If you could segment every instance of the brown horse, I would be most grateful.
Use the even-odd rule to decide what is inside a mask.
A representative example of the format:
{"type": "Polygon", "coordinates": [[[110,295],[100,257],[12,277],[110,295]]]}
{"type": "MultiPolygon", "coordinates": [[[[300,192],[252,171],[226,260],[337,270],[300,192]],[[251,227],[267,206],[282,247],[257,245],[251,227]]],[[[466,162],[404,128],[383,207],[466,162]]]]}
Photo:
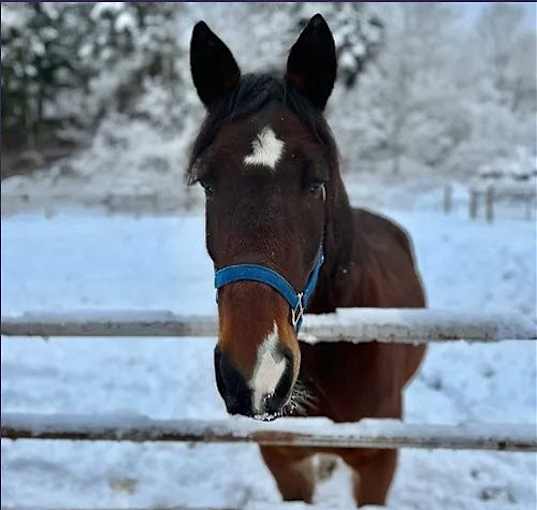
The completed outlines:
{"type": "MultiPolygon", "coordinates": [[[[208,113],[194,144],[188,174],[189,182],[200,182],[206,192],[206,245],[217,269],[250,266],[269,268],[296,289],[303,289],[313,269],[320,263],[320,246],[325,258],[308,311],[317,314],[333,312],[340,307],[425,307],[424,292],[418,276],[409,239],[402,229],[386,218],[361,209],[351,209],[339,171],[337,147],[322,113],[335,82],[337,64],[333,35],[320,14],[313,17],[290,50],[284,79],[268,75],[242,75],[230,49],[201,21],[194,27],[191,44],[191,67],[193,82],[208,113]]],[[[254,278],[245,278],[220,287],[218,291],[219,336],[215,354],[215,370],[218,389],[230,413],[265,419],[283,415],[325,416],[336,422],[353,422],[365,417],[400,418],[402,414],[402,390],[420,364],[425,348],[408,345],[332,343],[308,345],[298,341],[296,312],[280,289],[254,278]]],[[[343,458],[355,474],[354,496],[358,504],[383,504],[395,471],[397,450],[380,449],[340,449],[326,450],[343,458]]],[[[311,458],[320,449],[288,447],[261,447],[262,457],[273,474],[284,500],[312,500],[315,482],[311,458]]]]}

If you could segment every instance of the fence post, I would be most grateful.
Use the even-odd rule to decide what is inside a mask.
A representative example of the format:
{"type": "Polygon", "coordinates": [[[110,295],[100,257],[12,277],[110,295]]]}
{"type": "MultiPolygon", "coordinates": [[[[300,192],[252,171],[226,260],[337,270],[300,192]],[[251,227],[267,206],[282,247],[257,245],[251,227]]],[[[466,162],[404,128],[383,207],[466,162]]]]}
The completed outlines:
{"type": "Polygon", "coordinates": [[[472,188],[470,191],[469,212],[469,217],[474,220],[477,216],[478,208],[478,192],[477,190],[472,188]]]}
{"type": "Polygon", "coordinates": [[[485,199],[486,199],[486,218],[487,222],[492,223],[494,218],[494,210],[493,212],[494,204],[494,187],[491,185],[487,187],[485,199]]]}
{"type": "Polygon", "coordinates": [[[525,213],[526,220],[530,221],[532,218],[532,211],[534,199],[533,195],[529,192],[526,197],[526,215],[525,213]]]}
{"type": "Polygon", "coordinates": [[[446,184],[444,188],[443,207],[444,213],[447,214],[451,211],[452,207],[452,188],[451,184],[446,184]]]}

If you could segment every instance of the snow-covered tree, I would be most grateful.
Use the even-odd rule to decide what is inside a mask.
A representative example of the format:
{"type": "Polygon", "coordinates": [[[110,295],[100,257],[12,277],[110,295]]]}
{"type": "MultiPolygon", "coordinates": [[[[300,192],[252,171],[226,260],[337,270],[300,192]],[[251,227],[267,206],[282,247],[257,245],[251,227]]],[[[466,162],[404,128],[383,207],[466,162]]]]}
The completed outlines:
{"type": "Polygon", "coordinates": [[[139,101],[151,88],[166,88],[167,103],[154,115],[164,122],[180,122],[178,111],[174,106],[180,104],[180,91],[188,71],[183,64],[185,48],[177,36],[176,22],[184,6],[165,3],[129,3],[125,2],[89,3],[58,3],[44,2],[31,4],[2,4],[2,115],[5,127],[30,135],[35,134],[45,122],[63,123],[68,120],[87,128],[105,114],[115,111],[149,115],[154,110],[139,111],[139,101]]]}
{"type": "Polygon", "coordinates": [[[334,33],[339,64],[338,81],[326,112],[338,140],[347,173],[374,166],[380,161],[389,162],[393,174],[405,173],[406,162],[436,172],[471,173],[482,164],[520,149],[535,153],[535,113],[537,109],[535,30],[525,22],[522,6],[499,4],[486,5],[475,23],[465,22],[458,15],[460,8],[452,4],[402,4],[332,3],[180,3],[140,2],[44,3],[2,3],[2,115],[4,140],[33,141],[40,132],[73,137],[74,132],[95,136],[95,157],[104,157],[103,169],[110,163],[105,153],[130,152],[139,139],[153,140],[142,165],[160,158],[167,161],[157,167],[180,172],[171,140],[190,140],[203,112],[191,83],[188,56],[191,31],[196,21],[204,19],[232,49],[243,71],[283,70],[289,49],[305,22],[318,11],[325,16],[334,33]],[[146,129],[148,137],[139,136],[146,129]]]}
{"type": "Polygon", "coordinates": [[[474,173],[482,165],[500,157],[507,158],[523,146],[535,153],[536,76],[535,71],[535,30],[524,28],[522,7],[496,4],[485,7],[475,27],[467,25],[458,15],[459,9],[454,5],[430,4],[426,10],[420,4],[398,4],[382,10],[385,33],[385,43],[376,63],[366,71],[356,90],[338,95],[338,107],[347,114],[335,119],[336,129],[346,148],[344,155],[347,169],[370,168],[379,160],[391,160],[392,173],[400,174],[403,160],[422,169],[428,167],[436,173],[456,172],[460,175],[474,173]]]}
{"type": "Polygon", "coordinates": [[[78,95],[83,90],[87,75],[85,66],[79,62],[76,51],[89,28],[87,17],[89,10],[87,5],[65,5],[50,3],[3,4],[2,9],[2,116],[5,129],[16,128],[19,134],[28,136],[32,143],[39,134],[39,129],[45,121],[52,122],[59,120],[53,107],[63,91],[75,91],[78,95]]]}
{"type": "Polygon", "coordinates": [[[460,173],[474,173],[484,166],[494,165],[497,160],[516,159],[519,152],[528,152],[535,155],[537,138],[535,116],[537,112],[536,32],[524,24],[524,10],[520,6],[508,4],[493,4],[485,7],[476,24],[476,30],[469,33],[463,39],[458,51],[457,65],[454,69],[458,92],[467,115],[471,127],[469,135],[450,157],[449,166],[460,173]]]}
{"type": "Polygon", "coordinates": [[[456,100],[456,88],[450,76],[449,55],[453,45],[452,38],[456,16],[452,7],[441,4],[432,4],[426,9],[417,4],[391,5],[388,12],[384,12],[384,21],[386,28],[385,43],[376,65],[372,66],[364,76],[357,89],[342,97],[341,101],[349,104],[345,111],[352,111],[352,117],[347,118],[345,130],[352,136],[353,129],[356,143],[350,145],[356,147],[351,159],[358,160],[365,158],[390,157],[394,174],[400,173],[401,157],[405,155],[429,165],[438,165],[466,133],[467,127],[456,100]]]}

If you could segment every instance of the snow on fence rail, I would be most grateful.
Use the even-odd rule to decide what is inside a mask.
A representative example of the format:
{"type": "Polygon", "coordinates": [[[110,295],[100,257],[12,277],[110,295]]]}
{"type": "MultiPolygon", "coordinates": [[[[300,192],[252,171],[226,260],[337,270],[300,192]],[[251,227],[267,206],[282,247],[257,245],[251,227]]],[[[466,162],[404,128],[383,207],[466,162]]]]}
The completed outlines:
{"type": "MultiPolygon", "coordinates": [[[[410,343],[443,342],[453,340],[481,341],[520,340],[537,340],[537,325],[519,313],[498,313],[446,311],[427,309],[393,309],[361,308],[357,309],[339,309],[336,314],[306,315],[300,339],[309,343],[346,341],[355,343],[372,341],[410,343]]],[[[8,336],[30,336],[49,337],[53,336],[130,337],[208,337],[217,335],[217,322],[213,316],[181,316],[168,311],[133,311],[128,311],[44,313],[29,312],[16,316],[1,317],[1,334],[8,336]]]]}
{"type": "Polygon", "coordinates": [[[364,419],[356,423],[335,424],[324,418],[283,418],[275,422],[267,423],[241,418],[222,420],[156,420],[137,415],[51,415],[3,413],[1,419],[1,438],[23,439],[99,440],[144,442],[148,441],[199,442],[227,443],[234,442],[252,442],[264,445],[301,446],[323,448],[401,448],[495,450],[527,452],[537,451],[537,432],[534,425],[501,424],[428,425],[407,423],[390,419],[364,419]]]}

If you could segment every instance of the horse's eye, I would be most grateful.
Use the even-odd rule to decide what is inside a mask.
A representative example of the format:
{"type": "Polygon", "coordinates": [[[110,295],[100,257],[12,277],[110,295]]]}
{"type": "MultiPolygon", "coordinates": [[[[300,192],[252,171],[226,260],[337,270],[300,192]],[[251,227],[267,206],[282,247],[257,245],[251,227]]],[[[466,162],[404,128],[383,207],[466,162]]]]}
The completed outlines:
{"type": "Polygon", "coordinates": [[[313,194],[320,196],[325,197],[325,183],[321,181],[317,181],[312,183],[308,185],[308,191],[313,194]]]}
{"type": "Polygon", "coordinates": [[[207,196],[214,194],[215,190],[215,186],[213,181],[209,179],[205,178],[203,178],[199,180],[200,185],[202,186],[207,196]]]}

